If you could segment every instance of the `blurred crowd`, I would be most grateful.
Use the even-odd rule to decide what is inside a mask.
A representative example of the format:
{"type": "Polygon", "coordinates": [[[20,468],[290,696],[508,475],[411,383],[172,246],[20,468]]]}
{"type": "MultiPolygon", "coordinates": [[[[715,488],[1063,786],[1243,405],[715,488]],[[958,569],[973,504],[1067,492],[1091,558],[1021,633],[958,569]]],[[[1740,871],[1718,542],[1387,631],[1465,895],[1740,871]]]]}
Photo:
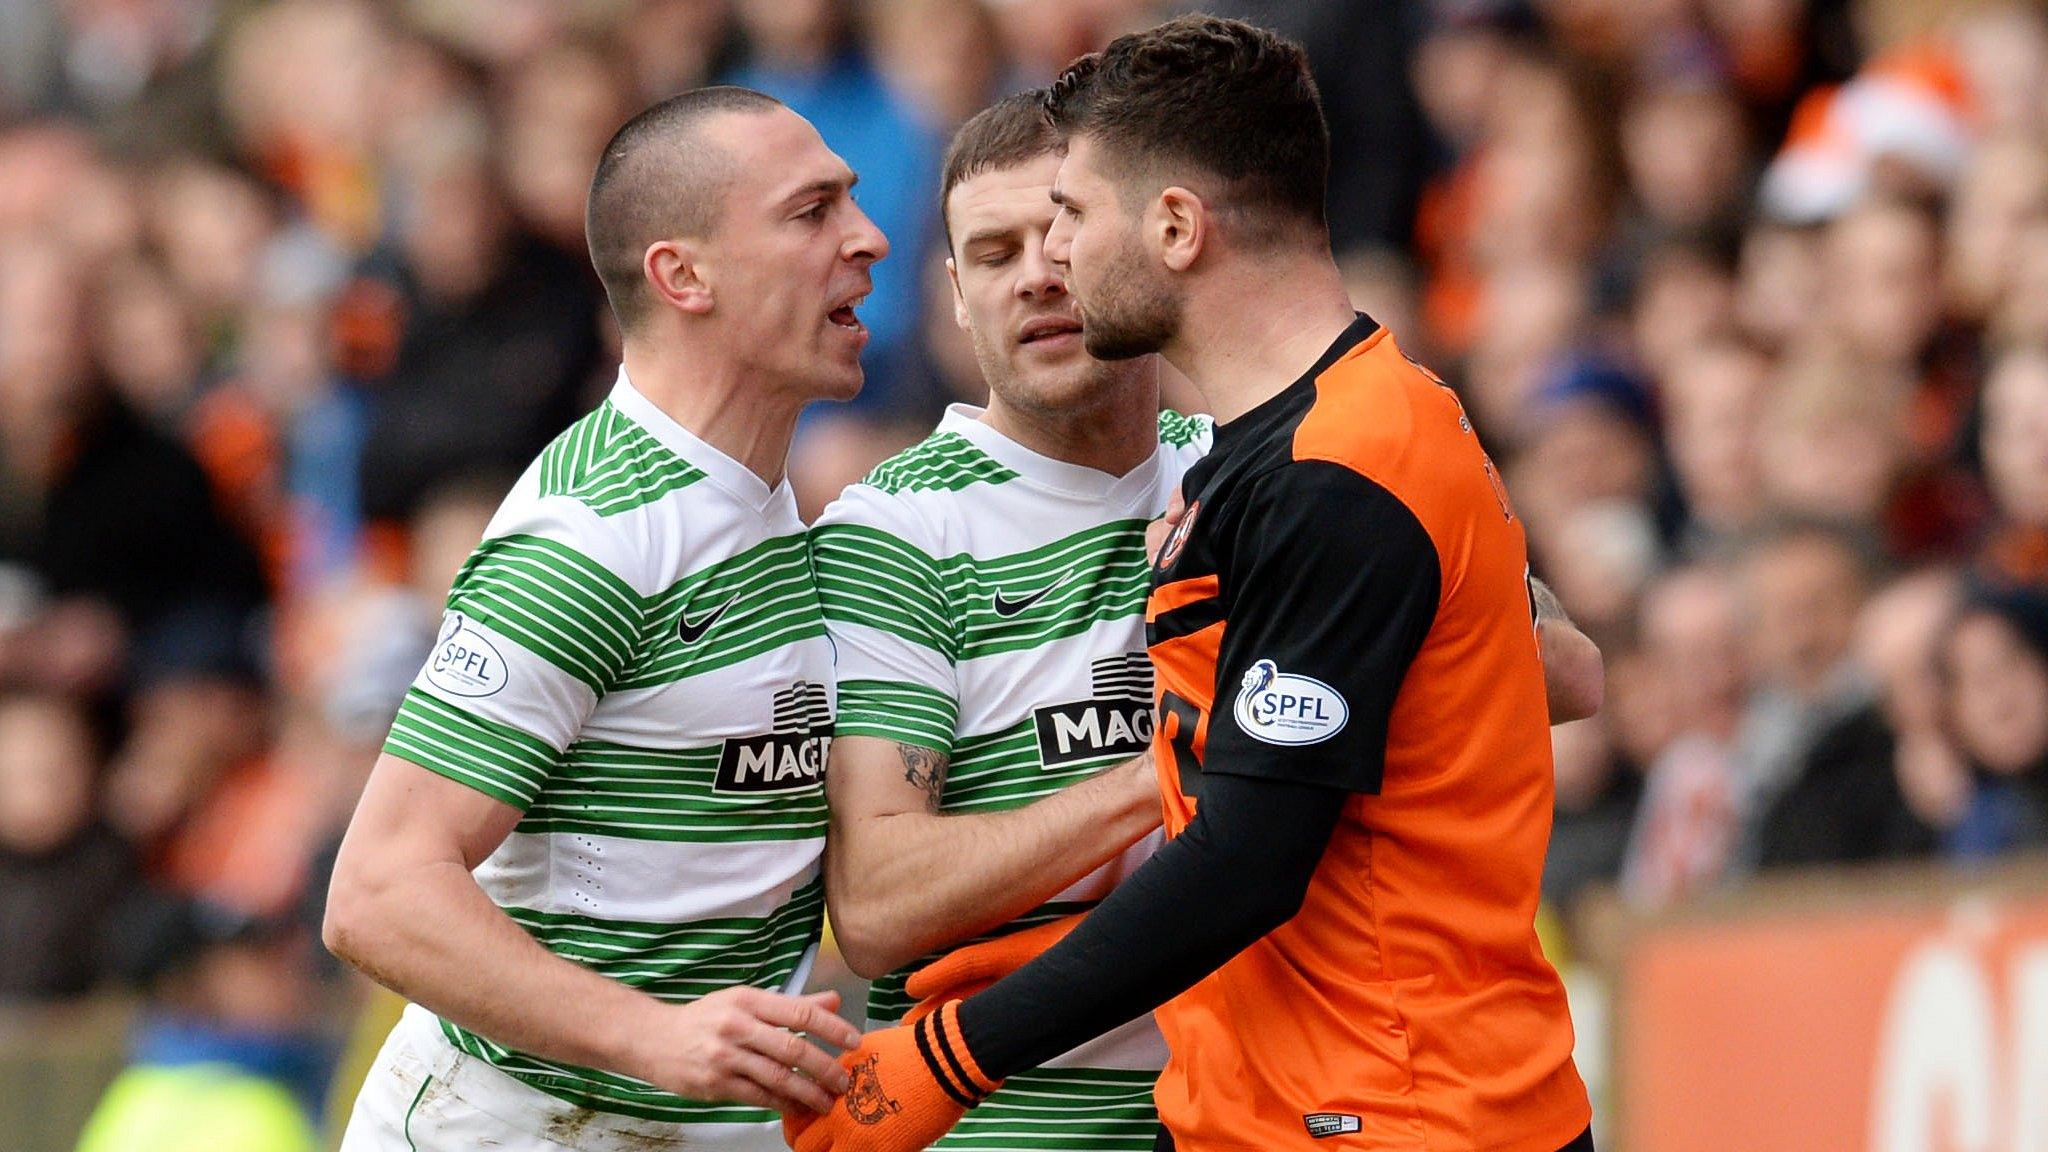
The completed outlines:
{"type": "MultiPolygon", "coordinates": [[[[655,98],[720,79],[770,91],[808,117],[861,175],[860,200],[894,242],[864,313],[873,333],[862,397],[806,415],[791,467],[806,514],[982,386],[949,304],[936,225],[937,159],[954,124],[1169,6],[1127,0],[0,0],[0,1000],[62,999],[107,986],[145,988],[157,1009],[136,1048],[169,1061],[230,1046],[317,1109],[319,1044],[294,1042],[336,982],[311,934],[328,859],[402,692],[431,641],[443,594],[513,475],[611,383],[617,338],[582,246],[582,203],[597,154],[618,123],[655,98]]],[[[1332,235],[1358,302],[1460,391],[1507,476],[1539,573],[1608,656],[1604,713],[1556,732],[1559,808],[1546,893],[1561,910],[1602,882],[1650,909],[1778,867],[1918,858],[1981,860],[2048,845],[2048,20],[2031,4],[1886,0],[1249,0],[1203,5],[1280,28],[1310,48],[1333,124],[1332,235]]]]}

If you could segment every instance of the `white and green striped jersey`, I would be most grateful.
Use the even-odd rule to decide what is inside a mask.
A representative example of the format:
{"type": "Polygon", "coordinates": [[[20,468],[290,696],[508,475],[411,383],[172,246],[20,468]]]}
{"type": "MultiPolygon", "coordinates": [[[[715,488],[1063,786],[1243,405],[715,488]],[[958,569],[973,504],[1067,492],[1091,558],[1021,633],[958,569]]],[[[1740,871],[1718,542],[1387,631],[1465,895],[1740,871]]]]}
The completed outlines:
{"type": "MultiPolygon", "coordinates": [[[[483,888],[520,926],[557,954],[667,1001],[687,1001],[733,984],[783,989],[822,928],[823,764],[832,730],[832,658],[793,496],[697,439],[631,387],[623,373],[605,403],[556,439],[518,480],[455,582],[438,640],[393,726],[385,750],[520,809],[516,830],[474,873],[483,888]]],[[[592,1110],[684,1126],[677,1133],[707,1143],[777,1123],[768,1110],[684,1100],[627,1077],[543,1060],[444,1022],[449,1042],[534,1088],[592,1110]]]]}
{"type": "MultiPolygon", "coordinates": [[[[1004,437],[965,406],[955,405],[929,438],[885,462],[828,508],[810,535],[820,595],[837,654],[840,732],[924,746],[950,755],[942,811],[996,811],[1027,805],[1145,750],[1151,734],[1152,688],[1142,619],[1150,578],[1143,532],[1211,441],[1209,420],[1163,413],[1154,457],[1122,478],[1043,457],[1004,437]]],[[[1149,1016],[1011,1080],[934,1147],[946,1149],[1074,1149],[1150,1152],[1157,1128],[1151,1092],[1167,1051],[1149,1016]]],[[[1093,905],[1157,847],[1155,834],[995,936],[1093,905]]],[[[910,1007],[903,980],[921,961],[875,982],[868,1003],[871,1022],[894,1022],[910,1007]]]]}

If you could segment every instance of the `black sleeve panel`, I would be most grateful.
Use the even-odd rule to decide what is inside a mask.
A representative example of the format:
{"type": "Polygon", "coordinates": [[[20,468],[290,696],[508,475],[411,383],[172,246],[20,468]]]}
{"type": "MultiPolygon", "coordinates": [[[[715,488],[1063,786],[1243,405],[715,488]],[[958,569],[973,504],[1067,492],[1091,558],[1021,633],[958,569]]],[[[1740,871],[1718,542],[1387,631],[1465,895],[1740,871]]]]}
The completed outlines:
{"type": "Polygon", "coordinates": [[[967,1047],[982,1071],[998,1080],[1031,1068],[1164,1004],[1295,915],[1349,797],[1343,790],[1282,781],[1234,777],[1207,780],[1196,816],[1181,833],[1123,882],[1060,943],[998,983],[963,1002],[959,1017],[967,1047]]]}
{"type": "Polygon", "coordinates": [[[1216,689],[1203,764],[1205,776],[1242,775],[1315,783],[1362,793],[1377,793],[1382,785],[1387,735],[1396,695],[1436,616],[1442,573],[1435,545],[1416,515],[1389,490],[1341,464],[1299,460],[1257,479],[1231,552],[1228,618],[1218,659],[1216,689]]]}

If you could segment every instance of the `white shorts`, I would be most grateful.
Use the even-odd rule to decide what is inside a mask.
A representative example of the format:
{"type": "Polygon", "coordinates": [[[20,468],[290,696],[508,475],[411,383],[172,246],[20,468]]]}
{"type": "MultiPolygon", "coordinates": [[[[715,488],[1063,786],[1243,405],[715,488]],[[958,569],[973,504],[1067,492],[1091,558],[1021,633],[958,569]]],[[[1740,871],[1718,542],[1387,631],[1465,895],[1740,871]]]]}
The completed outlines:
{"type": "Polygon", "coordinates": [[[417,1005],[409,1005],[380,1051],[357,1100],[341,1145],[341,1152],[468,1152],[483,1147],[508,1152],[649,1152],[667,1148],[725,1152],[786,1152],[779,1124],[678,1124],[647,1121],[581,1108],[525,1085],[483,1061],[455,1049],[441,1033],[438,1019],[417,1005]]]}

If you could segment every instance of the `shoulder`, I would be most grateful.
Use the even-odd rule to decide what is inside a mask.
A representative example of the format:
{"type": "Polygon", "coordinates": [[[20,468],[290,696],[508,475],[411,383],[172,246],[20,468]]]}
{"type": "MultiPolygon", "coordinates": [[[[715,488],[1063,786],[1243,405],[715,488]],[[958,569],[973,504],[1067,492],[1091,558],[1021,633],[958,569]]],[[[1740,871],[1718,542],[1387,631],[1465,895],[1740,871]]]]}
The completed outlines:
{"type": "Polygon", "coordinates": [[[980,484],[1001,484],[1017,478],[1017,474],[994,459],[968,439],[956,432],[938,431],[919,443],[883,461],[861,483],[882,493],[898,495],[922,492],[956,492],[980,484]]]}
{"type": "Polygon", "coordinates": [[[1288,570],[1357,574],[1368,567],[1436,573],[1441,569],[1438,552],[1421,516],[1399,493],[1373,477],[1345,464],[1317,459],[1283,462],[1252,478],[1243,491],[1238,533],[1241,549],[1259,565],[1282,564],[1288,570]]]}
{"type": "Polygon", "coordinates": [[[581,504],[599,518],[615,517],[646,506],[705,478],[705,474],[666,446],[607,401],[560,434],[541,454],[536,463],[536,492],[541,497],[561,497],[581,504]]]}
{"type": "Polygon", "coordinates": [[[532,557],[563,578],[644,596],[659,590],[665,581],[645,516],[602,512],[575,494],[549,490],[545,479],[549,462],[544,454],[521,476],[499,506],[464,572],[490,557],[518,554],[532,557]]]}
{"type": "Polygon", "coordinates": [[[864,480],[848,486],[819,516],[810,530],[813,547],[858,546],[850,542],[878,535],[885,535],[928,551],[933,546],[935,533],[928,525],[927,510],[905,498],[902,492],[879,486],[864,480]]]}
{"type": "Polygon", "coordinates": [[[1429,369],[1407,357],[1385,332],[1318,378],[1315,398],[1293,435],[1290,454],[1293,462],[1324,461],[1357,472],[1388,491],[1432,525],[1452,523],[1480,513],[1511,514],[1503,485],[1456,393],[1429,369]]]}

